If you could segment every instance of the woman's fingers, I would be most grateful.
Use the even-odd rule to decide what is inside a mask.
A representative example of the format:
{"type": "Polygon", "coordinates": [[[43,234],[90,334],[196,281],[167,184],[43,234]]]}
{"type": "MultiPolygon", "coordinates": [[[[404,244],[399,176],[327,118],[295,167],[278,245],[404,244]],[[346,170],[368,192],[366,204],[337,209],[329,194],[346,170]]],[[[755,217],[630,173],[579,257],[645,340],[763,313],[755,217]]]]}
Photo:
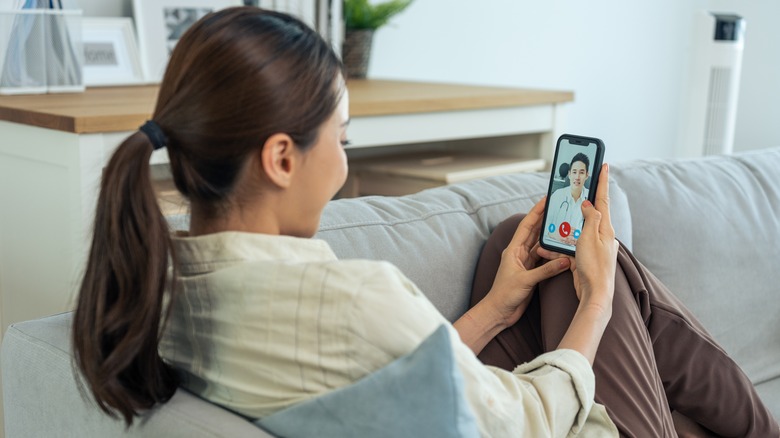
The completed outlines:
{"type": "Polygon", "coordinates": [[[571,262],[567,256],[553,260],[551,260],[540,266],[528,271],[528,274],[533,284],[537,284],[542,281],[548,279],[565,271],[570,268],[571,262]]]}
{"type": "MultiPolygon", "coordinates": [[[[598,229],[601,235],[614,238],[614,230],[611,221],[609,195],[609,167],[607,163],[604,163],[601,167],[595,201],[595,209],[601,213],[601,221],[598,229]]],[[[586,218],[586,225],[587,223],[587,216],[586,218]]]]}
{"type": "Polygon", "coordinates": [[[538,239],[541,229],[541,224],[546,197],[543,197],[528,213],[523,219],[518,226],[509,245],[511,248],[520,245],[525,246],[529,251],[538,239]]]}
{"type": "Polygon", "coordinates": [[[549,260],[554,260],[560,258],[564,258],[568,257],[567,255],[540,247],[536,249],[537,254],[542,258],[549,260]]]}

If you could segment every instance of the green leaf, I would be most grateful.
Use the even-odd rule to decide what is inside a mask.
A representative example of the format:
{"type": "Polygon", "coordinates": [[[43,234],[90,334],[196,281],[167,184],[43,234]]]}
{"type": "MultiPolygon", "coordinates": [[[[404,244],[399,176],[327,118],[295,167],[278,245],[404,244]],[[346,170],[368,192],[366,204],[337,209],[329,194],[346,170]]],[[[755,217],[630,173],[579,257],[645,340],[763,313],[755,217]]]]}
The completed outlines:
{"type": "Polygon", "coordinates": [[[374,5],[370,4],[368,0],[344,0],[344,13],[345,25],[347,29],[376,29],[384,25],[395,15],[402,11],[411,4],[412,0],[394,0],[388,1],[374,5]]]}

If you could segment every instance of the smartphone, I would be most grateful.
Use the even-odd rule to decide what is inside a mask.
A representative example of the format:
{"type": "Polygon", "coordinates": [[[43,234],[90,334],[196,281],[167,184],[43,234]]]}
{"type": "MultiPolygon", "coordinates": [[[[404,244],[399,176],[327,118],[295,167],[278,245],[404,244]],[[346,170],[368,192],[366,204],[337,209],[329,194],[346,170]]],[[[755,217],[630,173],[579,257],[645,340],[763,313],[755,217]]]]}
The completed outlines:
{"type": "Polygon", "coordinates": [[[540,238],[540,245],[549,250],[575,256],[576,243],[580,236],[584,221],[581,208],[584,199],[595,202],[597,185],[604,154],[604,145],[601,139],[568,134],[563,134],[557,141],[548,190],[540,238]]]}

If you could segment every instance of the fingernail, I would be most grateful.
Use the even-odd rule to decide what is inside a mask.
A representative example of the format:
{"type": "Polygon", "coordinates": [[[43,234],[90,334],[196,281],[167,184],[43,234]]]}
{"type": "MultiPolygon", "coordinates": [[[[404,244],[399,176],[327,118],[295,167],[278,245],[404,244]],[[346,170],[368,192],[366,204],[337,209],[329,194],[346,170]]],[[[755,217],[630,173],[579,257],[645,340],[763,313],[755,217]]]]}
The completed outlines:
{"type": "Polygon", "coordinates": [[[559,260],[559,267],[562,268],[567,268],[568,266],[568,259],[562,258],[560,259],[559,260]]]}
{"type": "Polygon", "coordinates": [[[583,202],[583,206],[586,208],[588,208],[592,207],[592,203],[588,200],[584,200],[583,202]]]}

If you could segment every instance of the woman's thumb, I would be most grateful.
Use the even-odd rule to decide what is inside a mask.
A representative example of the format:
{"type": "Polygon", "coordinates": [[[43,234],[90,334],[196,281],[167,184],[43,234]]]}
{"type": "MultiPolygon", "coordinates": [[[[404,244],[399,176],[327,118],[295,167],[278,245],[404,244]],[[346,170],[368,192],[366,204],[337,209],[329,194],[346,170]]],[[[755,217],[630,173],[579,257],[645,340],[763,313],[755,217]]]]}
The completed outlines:
{"type": "Polygon", "coordinates": [[[583,201],[581,209],[584,217],[584,222],[583,231],[586,233],[598,234],[599,225],[601,218],[601,214],[593,205],[589,200],[583,201]]]}

